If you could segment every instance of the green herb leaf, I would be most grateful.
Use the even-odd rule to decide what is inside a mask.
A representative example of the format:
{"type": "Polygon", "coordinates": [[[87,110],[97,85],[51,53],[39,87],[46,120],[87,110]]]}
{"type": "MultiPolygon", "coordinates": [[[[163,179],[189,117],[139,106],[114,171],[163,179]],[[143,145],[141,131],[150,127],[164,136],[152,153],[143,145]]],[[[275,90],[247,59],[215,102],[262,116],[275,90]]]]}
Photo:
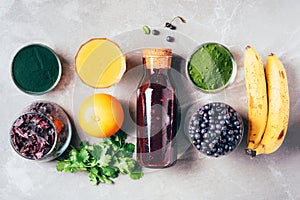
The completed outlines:
{"type": "Polygon", "coordinates": [[[78,152],[76,149],[72,149],[69,153],[69,158],[70,162],[77,162],[77,158],[78,152]]]}
{"type": "Polygon", "coordinates": [[[117,178],[119,174],[129,174],[130,177],[135,180],[141,178],[143,175],[141,168],[136,161],[132,159],[133,153],[135,148],[134,144],[126,143],[127,135],[121,131],[111,137],[103,139],[102,141],[92,145],[90,145],[84,140],[80,145],[80,149],[78,150],[73,147],[70,151],[67,158],[58,162],[56,168],[59,172],[63,171],[68,172],[84,171],[89,173],[89,177],[90,181],[93,185],[97,185],[101,183],[111,184],[115,182],[111,179],[117,178]]]}
{"type": "Polygon", "coordinates": [[[78,156],[78,162],[84,162],[88,161],[89,157],[89,155],[88,151],[84,148],[82,149],[81,149],[77,156],[78,156]]]}
{"type": "Polygon", "coordinates": [[[133,153],[135,148],[135,145],[131,143],[128,143],[127,145],[126,143],[122,149],[128,152],[133,153]]]}
{"type": "Polygon", "coordinates": [[[88,142],[86,141],[82,141],[80,144],[80,148],[87,148],[88,146],[88,142]]]}
{"type": "Polygon", "coordinates": [[[93,144],[95,145],[91,146],[92,147],[88,149],[90,149],[89,151],[92,156],[97,160],[99,160],[101,157],[103,150],[101,146],[99,145],[93,144]]]}
{"type": "Polygon", "coordinates": [[[117,164],[116,162],[116,167],[118,167],[120,171],[121,174],[129,174],[130,172],[134,170],[135,166],[135,162],[134,160],[127,157],[121,157],[123,158],[119,158],[119,162],[117,164]]]}
{"type": "Polygon", "coordinates": [[[141,178],[142,176],[143,178],[143,173],[140,171],[134,171],[130,173],[130,178],[134,180],[137,180],[141,178]]]}
{"type": "Polygon", "coordinates": [[[91,168],[89,176],[90,180],[90,181],[93,185],[97,185],[101,182],[100,181],[98,177],[98,170],[95,168],[91,168]]]}
{"type": "Polygon", "coordinates": [[[102,167],[102,170],[103,174],[109,177],[114,178],[118,177],[118,169],[114,167],[110,167],[108,166],[106,167],[102,167]]]}
{"type": "Polygon", "coordinates": [[[98,161],[98,164],[103,167],[108,166],[109,166],[110,163],[112,159],[112,156],[110,155],[106,155],[102,156],[98,161]]]}
{"type": "Polygon", "coordinates": [[[62,171],[67,168],[68,168],[69,164],[70,165],[68,161],[62,161],[58,162],[58,163],[56,167],[57,171],[62,171]]]}

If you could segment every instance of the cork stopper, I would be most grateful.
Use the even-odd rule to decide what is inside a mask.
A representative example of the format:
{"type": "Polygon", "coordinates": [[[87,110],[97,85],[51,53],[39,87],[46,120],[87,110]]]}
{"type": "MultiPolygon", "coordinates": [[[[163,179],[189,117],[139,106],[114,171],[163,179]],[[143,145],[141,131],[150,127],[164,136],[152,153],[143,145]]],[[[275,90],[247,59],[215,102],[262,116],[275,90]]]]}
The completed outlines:
{"type": "Polygon", "coordinates": [[[145,65],[147,69],[163,69],[168,68],[168,70],[171,66],[172,49],[162,48],[151,48],[147,49],[144,49],[143,52],[143,60],[145,65]]]}

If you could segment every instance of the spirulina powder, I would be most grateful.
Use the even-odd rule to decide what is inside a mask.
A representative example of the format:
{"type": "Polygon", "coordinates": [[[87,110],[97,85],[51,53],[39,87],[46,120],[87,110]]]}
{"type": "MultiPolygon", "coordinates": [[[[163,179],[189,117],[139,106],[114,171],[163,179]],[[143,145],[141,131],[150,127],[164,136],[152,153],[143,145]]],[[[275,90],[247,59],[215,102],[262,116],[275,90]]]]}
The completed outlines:
{"type": "Polygon", "coordinates": [[[38,44],[33,44],[25,47],[18,51],[13,60],[12,67],[12,76],[15,83],[21,90],[27,93],[32,94],[42,94],[47,92],[54,88],[58,82],[61,75],[61,65],[59,60],[55,53],[51,49],[44,45],[38,44]]]}
{"type": "Polygon", "coordinates": [[[203,90],[207,91],[211,91],[216,90],[225,86],[229,81],[233,72],[233,58],[230,52],[223,46],[219,44],[215,43],[207,43],[202,46],[197,50],[193,54],[190,59],[188,65],[188,74],[192,82],[198,87],[203,90]]]}

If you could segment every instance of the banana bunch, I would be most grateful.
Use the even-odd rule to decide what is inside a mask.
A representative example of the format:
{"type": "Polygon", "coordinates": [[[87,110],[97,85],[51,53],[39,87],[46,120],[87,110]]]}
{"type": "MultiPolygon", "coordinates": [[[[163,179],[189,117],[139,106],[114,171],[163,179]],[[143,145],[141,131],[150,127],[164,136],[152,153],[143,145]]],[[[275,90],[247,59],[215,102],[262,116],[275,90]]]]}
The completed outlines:
{"type": "Polygon", "coordinates": [[[258,53],[251,46],[247,46],[244,59],[244,69],[247,92],[248,104],[248,145],[245,153],[252,157],[261,154],[269,154],[276,151],[280,147],[284,140],[288,128],[289,110],[289,95],[287,77],[284,67],[276,55],[271,54],[267,57],[266,70],[258,53]]]}

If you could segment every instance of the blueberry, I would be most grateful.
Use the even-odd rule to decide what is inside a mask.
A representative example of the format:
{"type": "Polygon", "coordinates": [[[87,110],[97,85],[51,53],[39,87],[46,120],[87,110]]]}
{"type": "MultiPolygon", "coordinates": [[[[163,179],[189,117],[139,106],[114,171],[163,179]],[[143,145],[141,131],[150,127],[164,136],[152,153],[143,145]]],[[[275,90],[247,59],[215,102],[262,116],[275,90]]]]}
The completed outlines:
{"type": "Polygon", "coordinates": [[[175,38],[171,36],[167,36],[166,39],[166,41],[170,42],[174,42],[175,38]]]}
{"type": "Polygon", "coordinates": [[[221,132],[221,136],[223,136],[223,137],[227,135],[227,134],[226,130],[222,130],[221,132]]]}
{"type": "Polygon", "coordinates": [[[239,121],[235,121],[233,124],[236,126],[240,125],[240,122],[239,121]]]}
{"type": "Polygon", "coordinates": [[[176,30],[176,26],[175,26],[171,24],[169,27],[171,30],[176,30]]]}
{"type": "Polygon", "coordinates": [[[207,145],[208,143],[209,145],[210,141],[209,139],[205,139],[204,141],[207,145]]]}
{"type": "Polygon", "coordinates": [[[206,128],[206,124],[205,123],[201,123],[200,127],[202,128],[206,128]]]}
{"type": "Polygon", "coordinates": [[[223,109],[220,107],[216,107],[215,111],[216,110],[218,112],[219,112],[223,109]]]}
{"type": "Polygon", "coordinates": [[[210,149],[213,149],[215,145],[216,144],[211,143],[208,145],[210,149]]]}
{"type": "Polygon", "coordinates": [[[196,126],[200,123],[198,122],[200,121],[196,120],[194,122],[193,120],[193,125],[196,126]]]}
{"type": "Polygon", "coordinates": [[[227,126],[222,126],[221,129],[222,131],[226,131],[227,130],[227,126]]]}
{"type": "Polygon", "coordinates": [[[235,116],[231,116],[231,120],[234,121],[238,120],[237,119],[237,117],[235,116]]]}
{"type": "Polygon", "coordinates": [[[210,134],[210,138],[213,139],[217,138],[216,137],[216,133],[214,132],[210,134]]]}
{"type": "Polygon", "coordinates": [[[200,134],[198,133],[196,134],[195,134],[194,138],[196,139],[200,139],[200,134]]]}
{"type": "Polygon", "coordinates": [[[234,141],[234,137],[228,137],[228,141],[231,142],[233,142],[234,141]]]}
{"type": "Polygon", "coordinates": [[[204,139],[207,139],[209,136],[208,132],[207,134],[206,132],[203,136],[204,139]]]}
{"type": "Polygon", "coordinates": [[[216,138],[211,142],[216,145],[217,145],[219,141],[220,140],[216,138]]]}
{"type": "Polygon", "coordinates": [[[159,35],[160,33],[158,30],[154,29],[152,31],[153,36],[154,35],[159,35]]]}
{"type": "Polygon", "coordinates": [[[204,111],[203,110],[199,110],[198,114],[199,113],[201,115],[205,114],[204,113],[204,111]]]}
{"type": "Polygon", "coordinates": [[[209,110],[208,113],[208,115],[214,115],[214,111],[213,110],[209,110]]]}
{"type": "Polygon", "coordinates": [[[226,121],[230,119],[230,115],[227,113],[228,114],[224,115],[224,118],[226,121]]]}
{"type": "Polygon", "coordinates": [[[227,144],[224,146],[224,150],[227,151],[228,151],[229,146],[227,144]]]}

